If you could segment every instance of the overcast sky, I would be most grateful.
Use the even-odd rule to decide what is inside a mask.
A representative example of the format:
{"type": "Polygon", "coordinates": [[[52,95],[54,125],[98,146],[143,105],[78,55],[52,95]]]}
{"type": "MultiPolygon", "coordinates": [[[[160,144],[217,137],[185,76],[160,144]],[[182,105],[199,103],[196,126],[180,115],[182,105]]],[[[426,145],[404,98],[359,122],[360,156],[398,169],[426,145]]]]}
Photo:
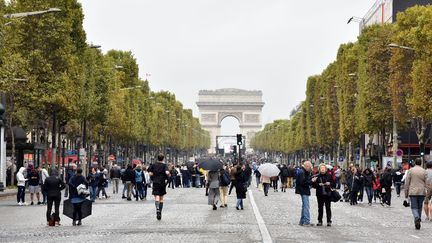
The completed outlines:
{"type": "MultiPolygon", "coordinates": [[[[356,40],[359,28],[357,23],[347,24],[347,20],[352,16],[364,16],[376,0],[210,0],[81,0],[85,16],[84,24],[88,41],[102,46],[104,52],[112,49],[129,50],[133,52],[139,64],[141,78],[145,78],[147,73],[151,74],[149,78],[152,91],[165,90],[173,92],[186,108],[192,108],[195,116],[199,116],[195,103],[200,89],[238,88],[252,90],[262,90],[265,104],[263,112],[263,124],[268,123],[275,119],[287,119],[291,110],[305,98],[306,77],[320,73],[331,62],[335,59],[338,46],[342,43],[356,40]]],[[[229,129],[233,129],[234,122],[224,122],[229,129]]]]}

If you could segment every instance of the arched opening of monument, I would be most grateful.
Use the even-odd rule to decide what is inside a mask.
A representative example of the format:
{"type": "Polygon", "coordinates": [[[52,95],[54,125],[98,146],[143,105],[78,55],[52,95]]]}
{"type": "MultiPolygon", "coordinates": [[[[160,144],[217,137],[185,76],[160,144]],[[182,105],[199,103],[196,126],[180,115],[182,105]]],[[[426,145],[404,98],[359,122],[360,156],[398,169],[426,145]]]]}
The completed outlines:
{"type": "Polygon", "coordinates": [[[232,116],[228,116],[224,118],[223,118],[220,124],[221,126],[220,135],[221,135],[218,139],[218,148],[221,153],[222,149],[225,153],[230,153],[233,145],[236,145],[236,134],[240,134],[240,123],[238,119],[236,117],[232,116]]]}
{"type": "Polygon", "coordinates": [[[240,133],[240,123],[238,119],[233,116],[226,116],[221,122],[221,132],[220,134],[224,136],[235,136],[235,135],[240,133]]]}

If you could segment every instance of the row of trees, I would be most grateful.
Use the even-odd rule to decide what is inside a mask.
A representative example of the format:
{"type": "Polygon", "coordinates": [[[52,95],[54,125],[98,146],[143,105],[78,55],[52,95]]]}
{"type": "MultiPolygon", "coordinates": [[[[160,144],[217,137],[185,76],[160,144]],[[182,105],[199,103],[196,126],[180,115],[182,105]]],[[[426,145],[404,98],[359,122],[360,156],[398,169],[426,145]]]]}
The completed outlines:
{"type": "Polygon", "coordinates": [[[130,157],[137,155],[136,146],[141,145],[157,150],[168,147],[177,151],[194,151],[207,149],[210,144],[209,134],[202,129],[198,119],[194,118],[190,109],[184,109],[181,103],[170,92],[152,92],[147,81],[139,78],[137,62],[131,52],[112,50],[104,54],[95,46],[87,44],[83,23],[84,16],[80,3],[76,0],[36,0],[32,1],[16,0],[6,4],[4,0],[0,0],[0,17],[6,13],[27,12],[55,7],[60,8],[61,12],[18,19],[8,19],[0,18],[0,91],[5,94],[7,126],[14,138],[12,127],[18,126],[24,128],[28,133],[32,132],[37,141],[42,136],[41,127],[44,134],[50,134],[53,153],[60,144],[59,134],[65,134],[70,148],[79,140],[82,148],[95,144],[106,147],[124,147],[132,149],[130,157]]]}
{"type": "MultiPolygon", "coordinates": [[[[364,29],[355,43],[342,44],[338,51],[336,61],[332,62],[321,74],[309,77],[307,81],[306,98],[292,113],[289,120],[278,120],[266,125],[263,131],[259,132],[251,142],[253,148],[261,151],[278,152],[303,158],[309,158],[313,155],[323,154],[328,155],[336,162],[340,152],[345,150],[346,158],[352,161],[355,146],[364,148],[364,136],[369,133],[369,145],[377,135],[382,144],[381,149],[384,154],[387,141],[395,141],[394,132],[401,129],[414,128],[418,137],[420,148],[424,147],[427,137],[426,128],[432,121],[432,27],[432,6],[417,6],[398,14],[396,23],[385,25],[375,25],[364,29]]],[[[365,153],[360,148],[360,154],[365,153]]]]}

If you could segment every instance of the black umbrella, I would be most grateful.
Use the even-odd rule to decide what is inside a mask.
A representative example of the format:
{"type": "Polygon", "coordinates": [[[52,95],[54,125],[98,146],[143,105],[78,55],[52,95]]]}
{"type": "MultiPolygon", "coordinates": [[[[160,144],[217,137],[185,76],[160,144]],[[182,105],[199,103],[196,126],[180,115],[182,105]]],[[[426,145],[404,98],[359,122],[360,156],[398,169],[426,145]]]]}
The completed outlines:
{"type": "MultiPolygon", "coordinates": [[[[83,219],[92,214],[92,203],[90,200],[86,199],[83,202],[81,209],[82,213],[82,219],[83,219]]],[[[72,219],[73,219],[73,205],[70,199],[66,200],[65,200],[63,204],[63,214],[68,217],[72,219]]]]}
{"type": "Polygon", "coordinates": [[[222,169],[223,169],[223,163],[218,160],[214,159],[208,159],[199,163],[199,167],[204,169],[205,170],[214,171],[218,171],[222,169]]]}

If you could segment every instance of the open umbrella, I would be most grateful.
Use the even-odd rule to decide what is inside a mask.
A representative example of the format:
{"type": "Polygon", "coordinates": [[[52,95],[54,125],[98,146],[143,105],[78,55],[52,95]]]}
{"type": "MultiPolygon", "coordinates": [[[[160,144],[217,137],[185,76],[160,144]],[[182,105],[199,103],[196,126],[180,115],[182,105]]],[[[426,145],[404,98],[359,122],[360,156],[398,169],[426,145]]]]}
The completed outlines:
{"type": "Polygon", "coordinates": [[[222,169],[223,168],[223,164],[219,160],[213,159],[206,159],[208,160],[204,160],[199,163],[199,167],[205,170],[212,171],[218,171],[222,169]]]}
{"type": "MultiPolygon", "coordinates": [[[[85,199],[82,205],[81,212],[82,210],[82,219],[83,219],[92,214],[92,203],[90,200],[86,199],[85,199]]],[[[65,200],[63,204],[63,214],[68,217],[72,219],[73,219],[73,205],[70,199],[66,200],[65,200]]]]}
{"type": "Polygon", "coordinates": [[[266,163],[261,165],[258,168],[258,170],[261,174],[262,175],[269,177],[271,177],[278,176],[280,172],[279,168],[274,164],[266,163]]]}

